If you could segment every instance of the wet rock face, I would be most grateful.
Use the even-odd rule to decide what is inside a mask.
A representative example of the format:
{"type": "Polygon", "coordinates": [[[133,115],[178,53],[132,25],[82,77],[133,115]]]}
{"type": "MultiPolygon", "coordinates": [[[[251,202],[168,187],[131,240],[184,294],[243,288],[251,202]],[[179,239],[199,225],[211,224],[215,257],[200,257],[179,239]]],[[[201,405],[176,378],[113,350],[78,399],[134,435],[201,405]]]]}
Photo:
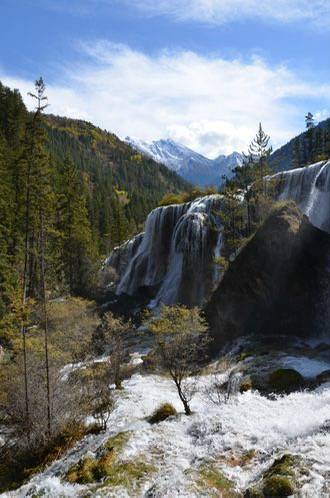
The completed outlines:
{"type": "MultiPolygon", "coordinates": [[[[250,333],[266,335],[292,335],[306,337],[321,333],[326,334],[326,330],[320,330],[320,306],[326,310],[330,304],[324,290],[323,282],[328,266],[328,258],[330,250],[330,235],[313,227],[292,201],[277,207],[231,265],[211,299],[205,310],[215,342],[215,350],[226,342],[250,333]]],[[[328,322],[322,324],[323,329],[330,326],[328,322]]]]}
{"type": "Polygon", "coordinates": [[[330,161],[323,161],[307,167],[299,168],[267,177],[267,180],[276,180],[276,194],[277,200],[293,200],[307,217],[312,225],[330,234],[330,161]]]}
{"type": "Polygon", "coordinates": [[[116,294],[134,296],[143,289],[152,289],[154,293],[152,305],[157,307],[161,304],[171,304],[180,303],[190,306],[199,305],[206,300],[219,282],[221,276],[217,266],[214,261],[215,257],[220,255],[222,243],[222,232],[221,221],[217,213],[221,199],[220,195],[212,195],[184,204],[167,206],[158,208],[151,212],[146,221],[145,232],[115,249],[105,264],[113,267],[119,276],[116,294]]]}
{"type": "MultiPolygon", "coordinates": [[[[232,265],[225,280],[220,286],[224,304],[219,304],[220,295],[218,290],[212,299],[208,313],[217,337],[231,338],[256,328],[267,325],[279,332],[306,336],[308,328],[314,332],[317,323],[321,334],[330,320],[330,259],[329,238],[326,234],[330,234],[330,161],[274,175],[265,179],[275,185],[275,195],[278,201],[294,200],[299,210],[293,205],[270,219],[258,232],[251,243],[243,250],[244,256],[232,265]],[[273,313],[280,311],[280,320],[275,317],[276,328],[271,322],[273,313]],[[318,318],[314,322],[316,301],[318,301],[318,318]],[[247,320],[245,327],[241,322],[241,317],[247,320]],[[219,315],[213,311],[219,307],[219,315]]],[[[144,233],[140,234],[113,251],[104,265],[114,268],[117,275],[116,294],[122,298],[142,296],[154,307],[179,303],[189,306],[203,305],[210,297],[219,284],[222,276],[214,259],[221,254],[224,243],[219,210],[222,196],[212,195],[184,204],[161,207],[152,211],[147,218],[144,233]]]]}

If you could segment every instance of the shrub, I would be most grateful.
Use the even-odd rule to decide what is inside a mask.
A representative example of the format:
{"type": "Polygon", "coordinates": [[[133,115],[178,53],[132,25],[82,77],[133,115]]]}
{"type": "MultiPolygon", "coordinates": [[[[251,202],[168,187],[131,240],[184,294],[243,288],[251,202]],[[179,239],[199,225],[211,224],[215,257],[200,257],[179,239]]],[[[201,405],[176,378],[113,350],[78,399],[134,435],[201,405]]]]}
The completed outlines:
{"type": "Polygon", "coordinates": [[[13,445],[12,447],[5,447],[0,449],[0,493],[6,491],[15,489],[34,474],[41,471],[48,465],[59,458],[79,440],[86,434],[86,430],[84,426],[80,424],[71,424],[63,428],[62,433],[51,439],[48,443],[32,449],[13,445]]]}
{"type": "Polygon", "coordinates": [[[173,416],[177,414],[176,409],[169,403],[163,403],[159,408],[155,410],[151,417],[149,418],[149,422],[152,424],[158,423],[165,420],[171,416],[173,416]]]}
{"type": "Polygon", "coordinates": [[[273,389],[278,392],[290,392],[298,389],[304,385],[304,378],[300,373],[293,369],[277,369],[270,374],[269,381],[269,386],[273,389]]]}
{"type": "Polygon", "coordinates": [[[252,389],[252,383],[251,379],[246,379],[240,384],[240,388],[239,389],[240,393],[243,393],[248,391],[252,389]]]}

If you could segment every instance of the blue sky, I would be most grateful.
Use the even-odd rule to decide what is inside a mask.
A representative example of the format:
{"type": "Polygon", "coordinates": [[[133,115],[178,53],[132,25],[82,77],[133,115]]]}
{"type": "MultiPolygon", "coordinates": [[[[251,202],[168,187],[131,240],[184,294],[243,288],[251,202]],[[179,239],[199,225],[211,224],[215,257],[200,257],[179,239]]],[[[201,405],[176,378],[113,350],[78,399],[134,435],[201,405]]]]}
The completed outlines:
{"type": "Polygon", "coordinates": [[[246,147],[261,120],[276,147],[304,128],[304,114],[310,110],[321,119],[330,116],[330,0],[266,0],[262,2],[255,0],[122,0],[1,0],[0,37],[0,79],[10,86],[18,87],[28,105],[27,93],[36,77],[42,74],[48,87],[51,112],[89,120],[124,137],[128,135],[149,140],[170,137],[211,157],[246,147]]]}

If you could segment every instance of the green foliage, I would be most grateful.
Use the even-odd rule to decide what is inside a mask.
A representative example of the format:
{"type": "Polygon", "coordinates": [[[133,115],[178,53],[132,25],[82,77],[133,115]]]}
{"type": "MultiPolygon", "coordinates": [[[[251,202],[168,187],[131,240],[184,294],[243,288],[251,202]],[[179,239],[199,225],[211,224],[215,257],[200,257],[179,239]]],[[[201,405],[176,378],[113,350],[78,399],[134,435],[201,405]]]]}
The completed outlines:
{"type": "Polygon", "coordinates": [[[123,486],[129,489],[133,487],[139,481],[151,473],[155,472],[155,468],[141,460],[135,461],[119,461],[119,455],[124,445],[127,441],[129,437],[129,433],[125,432],[110,438],[103,448],[100,454],[97,458],[83,457],[77,464],[72,466],[66,474],[66,478],[69,482],[82,484],[102,482],[102,487],[108,487],[123,486]]]}
{"type": "Polygon", "coordinates": [[[293,139],[288,143],[274,152],[270,158],[270,165],[277,171],[283,171],[287,169],[291,169],[305,166],[321,160],[328,160],[330,157],[330,119],[328,119],[311,128],[293,139]]]}
{"type": "MultiPolygon", "coordinates": [[[[235,169],[233,178],[225,182],[222,189],[222,198],[221,209],[219,215],[223,221],[225,240],[225,250],[222,256],[226,258],[227,262],[227,266],[231,256],[235,256],[238,251],[261,224],[271,210],[273,203],[274,190],[276,186],[272,181],[265,182],[264,177],[272,173],[272,171],[269,165],[269,160],[272,149],[269,145],[270,138],[263,130],[260,123],[257,134],[249,146],[248,153],[244,155],[243,164],[235,169]]],[[[223,269],[226,265],[222,264],[223,269]]]]}
{"type": "Polygon", "coordinates": [[[163,421],[172,416],[175,416],[177,413],[174,407],[169,403],[165,403],[160,406],[160,407],[156,409],[149,419],[149,422],[152,424],[158,423],[163,421]]]}
{"type": "Polygon", "coordinates": [[[208,327],[206,322],[199,309],[195,308],[189,309],[183,306],[176,305],[174,306],[162,306],[159,316],[150,320],[150,316],[146,319],[145,323],[148,328],[156,337],[156,344],[155,355],[163,369],[169,374],[175,384],[186,415],[192,414],[189,404],[195,392],[195,387],[185,382],[186,378],[196,373],[198,363],[205,359],[206,355],[206,350],[209,344],[209,338],[206,333],[208,327]]]}
{"type": "Polygon", "coordinates": [[[0,342],[10,346],[10,337],[23,325],[18,313],[25,313],[19,301],[40,300],[42,295],[41,258],[45,271],[45,281],[48,297],[53,298],[67,293],[88,297],[94,295],[96,269],[101,257],[135,233],[144,221],[148,212],[158,204],[165,192],[177,193],[188,188],[188,184],[173,172],[149,159],[139,155],[114,135],[85,122],[41,114],[47,101],[44,96],[45,86],[41,78],[36,82],[35,91],[32,95],[37,105],[36,112],[28,114],[18,90],[12,91],[0,83],[0,332],[0,342]]]}
{"type": "Polygon", "coordinates": [[[203,489],[208,490],[212,490],[216,492],[216,496],[221,496],[229,498],[231,497],[234,498],[236,495],[234,491],[234,487],[233,482],[226,478],[221,471],[214,466],[210,464],[202,467],[199,473],[198,486],[203,489]]]}
{"type": "Polygon", "coordinates": [[[85,121],[75,120],[47,115],[45,125],[48,136],[48,148],[57,165],[62,163],[69,156],[78,169],[85,181],[89,218],[93,231],[94,240],[100,254],[106,254],[116,245],[132,235],[144,221],[148,213],[155,207],[166,192],[177,193],[188,188],[188,184],[175,173],[150,159],[138,154],[127,144],[112,134],[100,129],[85,121]],[[121,223],[121,228],[116,229],[116,223],[121,223]]]}
{"type": "Polygon", "coordinates": [[[200,197],[208,195],[217,194],[216,189],[212,187],[208,187],[204,189],[196,188],[191,190],[180,193],[166,193],[160,201],[159,206],[165,206],[173,204],[179,204],[183,203],[190,202],[200,197]]]}
{"type": "Polygon", "coordinates": [[[192,337],[197,334],[200,334],[207,331],[207,324],[200,312],[199,308],[188,309],[186,306],[174,305],[172,306],[164,306],[161,308],[160,315],[149,322],[147,318],[146,324],[148,328],[152,333],[157,334],[161,341],[163,340],[162,335],[166,335],[173,337],[186,334],[192,337]]]}

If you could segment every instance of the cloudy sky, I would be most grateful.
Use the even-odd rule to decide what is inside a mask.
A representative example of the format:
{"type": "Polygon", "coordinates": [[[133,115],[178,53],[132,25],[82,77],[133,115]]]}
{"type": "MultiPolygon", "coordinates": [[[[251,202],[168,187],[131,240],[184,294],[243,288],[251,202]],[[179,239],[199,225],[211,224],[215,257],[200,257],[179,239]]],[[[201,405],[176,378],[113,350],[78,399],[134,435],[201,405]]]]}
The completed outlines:
{"type": "Polygon", "coordinates": [[[32,104],[27,96],[36,77],[43,76],[47,84],[51,113],[88,120],[123,137],[130,136],[148,140],[172,138],[210,157],[223,153],[244,150],[253,136],[260,120],[271,137],[274,147],[278,147],[304,128],[304,116],[310,110],[320,120],[330,116],[330,0],[156,0],[1,0],[0,35],[0,79],[9,86],[19,88],[28,106],[32,104]]]}

